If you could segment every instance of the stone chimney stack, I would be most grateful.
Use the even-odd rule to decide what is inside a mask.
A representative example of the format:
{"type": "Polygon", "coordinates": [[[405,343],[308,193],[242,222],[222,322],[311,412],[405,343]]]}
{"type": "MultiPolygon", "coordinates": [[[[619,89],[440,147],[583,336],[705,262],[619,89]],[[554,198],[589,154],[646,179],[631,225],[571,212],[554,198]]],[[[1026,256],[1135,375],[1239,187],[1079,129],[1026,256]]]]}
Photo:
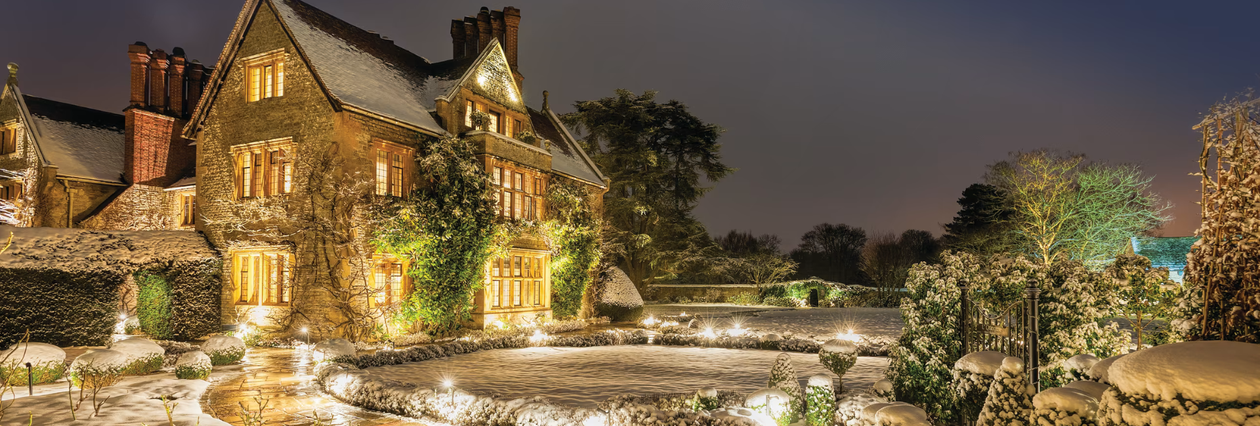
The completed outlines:
{"type": "Polygon", "coordinates": [[[465,56],[466,42],[465,23],[461,20],[452,20],[451,25],[451,32],[453,52],[453,59],[460,59],[465,56]]]}
{"type": "Polygon", "coordinates": [[[166,73],[169,65],[169,61],[166,53],[163,50],[159,49],[153,52],[152,59],[149,64],[149,106],[155,110],[163,113],[167,107],[166,73]]]}
{"type": "Polygon", "coordinates": [[[204,66],[198,61],[194,60],[189,67],[187,87],[187,110],[190,114],[194,110],[199,102],[202,95],[204,82],[203,81],[205,70],[204,66]]]}
{"type": "Polygon", "coordinates": [[[168,76],[169,108],[172,116],[177,117],[183,117],[186,109],[184,104],[185,98],[185,71],[186,61],[184,51],[181,47],[175,47],[172,53],[168,76]]]}
{"type": "Polygon", "coordinates": [[[147,106],[148,75],[148,65],[151,59],[149,49],[145,43],[139,41],[129,46],[128,53],[131,63],[131,82],[130,105],[134,107],[143,107],[147,106]]]}

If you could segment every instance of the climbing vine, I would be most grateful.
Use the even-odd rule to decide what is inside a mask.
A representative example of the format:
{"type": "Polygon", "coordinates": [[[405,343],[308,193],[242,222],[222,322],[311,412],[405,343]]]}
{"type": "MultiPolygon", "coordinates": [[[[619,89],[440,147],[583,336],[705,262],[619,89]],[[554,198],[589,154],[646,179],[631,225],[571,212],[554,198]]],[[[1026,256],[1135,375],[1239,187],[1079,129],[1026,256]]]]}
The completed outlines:
{"type": "Polygon", "coordinates": [[[171,319],[171,307],[170,286],[163,276],[147,271],[139,271],[134,274],[134,279],[138,287],[137,302],[137,315],[141,326],[141,330],[152,337],[158,339],[169,339],[173,337],[170,327],[171,319]]]}
{"type": "Polygon", "coordinates": [[[599,248],[599,217],[588,201],[589,194],[585,188],[573,183],[552,180],[547,190],[548,218],[543,224],[544,233],[552,252],[551,265],[552,289],[552,308],[555,316],[568,317],[577,315],[580,311],[583,296],[592,279],[590,272],[597,264],[601,255],[599,248]]]}
{"type": "Polygon", "coordinates": [[[379,249],[411,261],[407,273],[414,283],[414,290],[402,304],[401,316],[437,334],[447,333],[458,328],[463,321],[469,320],[475,293],[481,289],[485,264],[490,257],[494,232],[494,200],[488,176],[475,162],[471,147],[466,141],[456,138],[444,138],[428,144],[417,158],[420,186],[405,199],[401,199],[377,212],[380,216],[371,241],[379,249]]]}

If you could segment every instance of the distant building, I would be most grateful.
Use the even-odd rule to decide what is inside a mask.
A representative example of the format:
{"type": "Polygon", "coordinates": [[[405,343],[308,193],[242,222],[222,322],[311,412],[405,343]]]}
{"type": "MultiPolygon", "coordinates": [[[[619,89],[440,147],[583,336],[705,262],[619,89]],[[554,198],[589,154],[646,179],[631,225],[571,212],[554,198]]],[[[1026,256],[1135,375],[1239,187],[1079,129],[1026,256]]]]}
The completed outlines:
{"type": "Polygon", "coordinates": [[[1169,269],[1169,278],[1179,283],[1183,282],[1188,255],[1192,246],[1201,238],[1196,236],[1182,237],[1131,237],[1131,244],[1129,248],[1129,253],[1144,256],[1151,260],[1153,267],[1164,267],[1169,269]]]}

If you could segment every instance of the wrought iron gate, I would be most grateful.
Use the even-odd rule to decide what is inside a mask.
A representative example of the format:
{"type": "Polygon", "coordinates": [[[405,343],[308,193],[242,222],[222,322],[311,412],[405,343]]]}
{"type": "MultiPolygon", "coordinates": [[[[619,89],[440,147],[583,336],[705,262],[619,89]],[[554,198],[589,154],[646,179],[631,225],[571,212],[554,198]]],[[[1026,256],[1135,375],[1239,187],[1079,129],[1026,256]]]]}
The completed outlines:
{"type": "Polygon", "coordinates": [[[1040,291],[1035,282],[1030,280],[1024,290],[1024,300],[1015,302],[996,310],[989,309],[972,299],[970,287],[965,281],[960,286],[961,293],[960,304],[960,334],[962,341],[962,355],[978,351],[998,351],[1024,360],[1026,377],[1036,390],[1040,392],[1039,339],[1039,299],[1040,291]]]}

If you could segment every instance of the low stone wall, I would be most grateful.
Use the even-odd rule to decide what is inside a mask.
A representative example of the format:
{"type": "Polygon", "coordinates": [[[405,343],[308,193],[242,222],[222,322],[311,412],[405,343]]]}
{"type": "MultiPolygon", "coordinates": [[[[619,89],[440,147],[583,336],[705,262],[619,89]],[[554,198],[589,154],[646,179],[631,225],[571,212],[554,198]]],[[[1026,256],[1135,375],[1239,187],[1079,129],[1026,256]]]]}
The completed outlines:
{"type": "Polygon", "coordinates": [[[704,299],[715,302],[725,302],[728,298],[741,294],[757,295],[759,291],[757,285],[753,284],[655,284],[648,286],[645,298],[649,300],[673,300],[683,296],[691,300],[704,299]]]}

